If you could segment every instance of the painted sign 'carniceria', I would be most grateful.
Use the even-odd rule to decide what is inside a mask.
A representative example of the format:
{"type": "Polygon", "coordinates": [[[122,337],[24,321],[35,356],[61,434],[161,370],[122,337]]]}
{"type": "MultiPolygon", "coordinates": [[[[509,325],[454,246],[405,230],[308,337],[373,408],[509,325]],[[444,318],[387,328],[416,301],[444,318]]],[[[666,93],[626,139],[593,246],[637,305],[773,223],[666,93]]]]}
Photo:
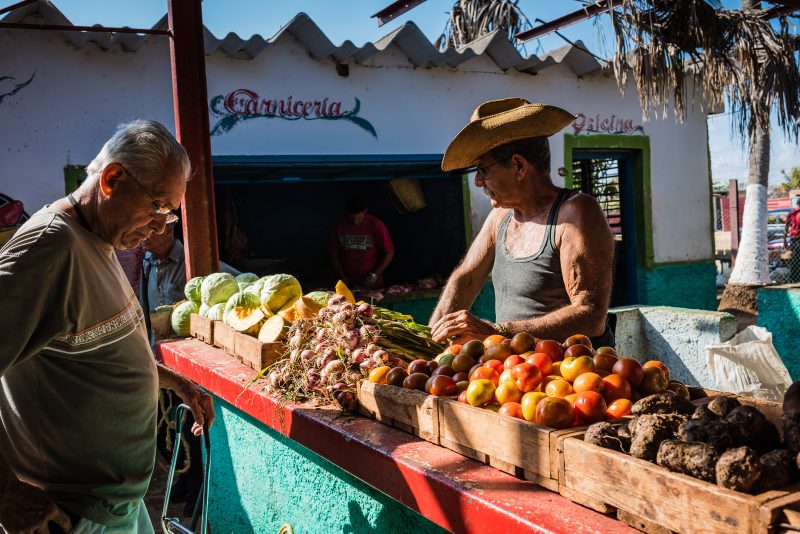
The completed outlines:
{"type": "Polygon", "coordinates": [[[228,132],[237,124],[245,120],[255,119],[312,120],[340,120],[353,123],[377,139],[377,134],[372,124],[366,119],[359,116],[361,104],[359,99],[354,97],[354,107],[344,111],[342,101],[328,97],[320,98],[298,98],[291,96],[284,98],[262,98],[253,90],[241,88],[224,95],[218,95],[212,98],[210,104],[211,113],[220,119],[211,129],[211,136],[221,135],[228,132]]]}

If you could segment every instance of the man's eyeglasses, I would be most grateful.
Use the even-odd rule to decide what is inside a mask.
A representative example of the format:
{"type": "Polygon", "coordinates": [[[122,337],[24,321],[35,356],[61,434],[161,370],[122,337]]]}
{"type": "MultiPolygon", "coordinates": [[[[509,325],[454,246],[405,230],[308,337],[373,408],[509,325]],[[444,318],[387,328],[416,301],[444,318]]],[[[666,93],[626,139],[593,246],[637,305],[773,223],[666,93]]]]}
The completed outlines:
{"type": "Polygon", "coordinates": [[[151,199],[153,207],[153,211],[152,215],[155,216],[165,217],[165,224],[169,224],[177,222],[179,220],[179,216],[173,212],[170,208],[162,206],[144,186],[137,177],[125,168],[121,163],[117,162],[122,168],[133,180],[140,189],[145,192],[147,196],[151,199]]]}
{"type": "Polygon", "coordinates": [[[509,158],[505,158],[507,159],[502,159],[494,162],[487,165],[480,165],[469,167],[464,171],[468,172],[475,172],[481,176],[485,176],[490,168],[501,163],[507,162],[509,158]]]}

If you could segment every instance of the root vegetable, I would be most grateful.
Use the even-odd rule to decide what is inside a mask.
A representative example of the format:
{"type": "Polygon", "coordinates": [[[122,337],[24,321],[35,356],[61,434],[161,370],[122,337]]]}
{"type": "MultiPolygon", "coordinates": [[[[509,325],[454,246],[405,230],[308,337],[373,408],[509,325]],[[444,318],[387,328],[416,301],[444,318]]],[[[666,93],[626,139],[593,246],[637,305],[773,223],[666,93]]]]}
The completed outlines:
{"type": "Polygon", "coordinates": [[[361,370],[362,375],[366,376],[374,365],[374,364],[371,359],[367,359],[362,362],[359,366],[360,372],[361,370]]]}
{"type": "Polygon", "coordinates": [[[754,493],[761,493],[782,487],[788,485],[791,481],[793,469],[791,465],[792,461],[792,456],[788,450],[782,449],[776,449],[761,456],[759,460],[761,471],[760,475],[754,487],[754,493]]]}
{"type": "Polygon", "coordinates": [[[800,417],[795,417],[790,414],[784,413],[782,416],[784,436],[784,442],[787,449],[791,452],[794,457],[800,454],[800,417]]]}
{"type": "Polygon", "coordinates": [[[360,339],[359,332],[356,330],[350,330],[345,333],[345,337],[347,344],[348,348],[354,349],[358,346],[360,339]]]}
{"type": "Polygon", "coordinates": [[[793,383],[787,390],[784,396],[783,403],[783,413],[794,418],[800,418],[800,381],[793,383]]]}
{"type": "Polygon", "coordinates": [[[660,444],[656,459],[657,464],[673,471],[711,482],[716,481],[716,465],[720,455],[710,444],[697,442],[691,443],[672,440],[665,440],[660,444]]]}
{"type": "Polygon", "coordinates": [[[306,372],[306,385],[308,389],[313,389],[317,387],[320,383],[321,377],[319,373],[311,369],[306,372]]]}
{"type": "Polygon", "coordinates": [[[333,295],[328,301],[328,307],[336,306],[346,302],[346,298],[342,295],[333,295]]]}
{"type": "Polygon", "coordinates": [[[777,428],[759,410],[752,406],[737,406],[730,411],[725,419],[730,427],[736,446],[746,446],[754,449],[760,454],[780,447],[780,438],[777,428]]]}
{"type": "Polygon", "coordinates": [[[622,451],[622,445],[621,441],[617,435],[616,430],[609,422],[600,422],[590,425],[584,436],[584,441],[604,448],[618,451],[622,451]]]}
{"type": "Polygon", "coordinates": [[[373,307],[369,304],[365,303],[360,305],[357,309],[357,315],[361,317],[371,317],[373,313],[373,307]]]}
{"type": "Polygon", "coordinates": [[[691,419],[680,425],[677,435],[680,440],[684,442],[702,442],[710,445],[720,454],[729,448],[735,445],[734,434],[726,420],[717,419],[691,419]]]}
{"type": "Polygon", "coordinates": [[[339,360],[338,359],[327,362],[325,366],[322,370],[320,374],[322,378],[329,382],[339,378],[344,371],[344,364],[339,360]]]}
{"type": "Polygon", "coordinates": [[[631,443],[630,425],[633,420],[628,420],[628,421],[620,425],[616,428],[616,434],[619,439],[621,444],[622,450],[626,452],[629,451],[631,443]]]}
{"type": "Polygon", "coordinates": [[[676,414],[646,414],[638,417],[630,423],[631,442],[629,454],[634,457],[651,461],[655,461],[659,447],[662,441],[675,439],[680,424],[687,420],[687,416],[676,414]]]}
{"type": "Polygon", "coordinates": [[[632,408],[632,415],[663,414],[680,414],[688,416],[694,412],[695,406],[685,399],[671,392],[663,392],[643,398],[635,403],[632,408]]]}
{"type": "Polygon", "coordinates": [[[334,398],[344,411],[352,413],[357,413],[359,404],[357,398],[353,393],[349,391],[340,390],[334,392],[334,398]]]}
{"type": "Polygon", "coordinates": [[[353,351],[351,356],[352,362],[356,364],[360,364],[368,358],[366,351],[362,348],[358,348],[353,351]]]}
{"type": "Polygon", "coordinates": [[[692,420],[714,420],[718,418],[718,416],[714,412],[710,411],[706,405],[697,406],[694,412],[691,417],[692,420]]]}
{"type": "Polygon", "coordinates": [[[313,350],[308,349],[304,349],[306,350],[301,351],[300,355],[301,359],[305,361],[309,361],[314,358],[316,354],[313,350]]]}
{"type": "Polygon", "coordinates": [[[730,449],[721,455],[716,465],[716,480],[718,485],[735,491],[750,492],[759,478],[761,471],[761,467],[758,456],[755,451],[748,447],[737,447],[739,448],[730,449]]]}
{"type": "Polygon", "coordinates": [[[738,400],[732,397],[716,396],[707,405],[708,409],[719,417],[726,417],[731,410],[741,405],[738,400]]]}

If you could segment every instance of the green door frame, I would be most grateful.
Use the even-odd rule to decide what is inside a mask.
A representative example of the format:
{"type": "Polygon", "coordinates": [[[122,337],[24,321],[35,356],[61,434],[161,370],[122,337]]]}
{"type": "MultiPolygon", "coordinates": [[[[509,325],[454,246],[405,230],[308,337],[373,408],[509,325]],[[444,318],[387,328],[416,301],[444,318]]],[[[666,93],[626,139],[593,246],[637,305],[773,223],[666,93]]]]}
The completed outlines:
{"type": "Polygon", "coordinates": [[[627,150],[632,151],[632,157],[634,176],[641,176],[641,180],[633,183],[635,200],[636,221],[642,221],[643,230],[637,233],[636,249],[637,253],[637,266],[644,269],[650,270],[655,267],[652,225],[652,217],[650,171],[650,141],[648,136],[614,135],[609,134],[587,135],[580,135],[564,134],[564,153],[565,187],[571,188],[573,184],[573,171],[572,166],[573,150],[605,150],[612,151],[627,150]]]}

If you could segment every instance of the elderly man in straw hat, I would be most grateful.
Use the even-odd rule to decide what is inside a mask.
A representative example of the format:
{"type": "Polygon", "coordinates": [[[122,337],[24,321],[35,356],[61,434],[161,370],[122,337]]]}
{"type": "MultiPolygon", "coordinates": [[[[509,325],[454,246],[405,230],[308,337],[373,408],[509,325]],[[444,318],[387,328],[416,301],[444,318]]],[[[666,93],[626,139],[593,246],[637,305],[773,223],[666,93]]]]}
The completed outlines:
{"type": "Polygon", "coordinates": [[[475,110],[469,123],[458,134],[447,149],[442,162],[442,170],[449,171],[473,167],[476,172],[475,183],[490,199],[493,208],[463,260],[450,277],[430,321],[436,341],[452,338],[457,342],[498,333],[510,337],[519,332],[528,332],[537,337],[562,340],[578,332],[591,337],[595,346],[613,344],[613,337],[606,323],[612,281],[613,237],[603,212],[594,197],[557,187],[551,180],[548,137],[557,133],[575,118],[572,114],[553,106],[530,103],[518,97],[484,102],[475,110]],[[491,273],[496,301],[496,324],[480,319],[467,312],[491,273]]]}

